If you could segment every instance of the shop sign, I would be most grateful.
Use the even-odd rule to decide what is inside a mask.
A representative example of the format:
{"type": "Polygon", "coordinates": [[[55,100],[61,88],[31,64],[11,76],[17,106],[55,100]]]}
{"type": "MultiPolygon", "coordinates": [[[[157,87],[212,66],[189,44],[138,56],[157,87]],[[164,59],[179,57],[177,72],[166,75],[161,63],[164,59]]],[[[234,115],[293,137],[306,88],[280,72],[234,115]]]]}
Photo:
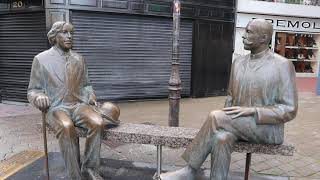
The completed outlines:
{"type": "Polygon", "coordinates": [[[293,31],[308,32],[320,32],[320,19],[303,18],[293,17],[277,16],[263,15],[253,14],[237,13],[237,27],[240,27],[245,28],[249,21],[253,19],[259,18],[268,20],[272,23],[275,30],[293,31]]]}

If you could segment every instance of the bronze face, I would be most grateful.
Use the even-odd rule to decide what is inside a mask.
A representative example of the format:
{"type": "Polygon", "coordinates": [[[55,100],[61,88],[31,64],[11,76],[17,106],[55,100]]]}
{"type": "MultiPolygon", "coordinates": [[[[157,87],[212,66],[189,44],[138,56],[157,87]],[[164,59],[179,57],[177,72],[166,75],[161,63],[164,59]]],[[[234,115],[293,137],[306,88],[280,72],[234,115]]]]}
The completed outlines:
{"type": "Polygon", "coordinates": [[[244,49],[249,50],[255,49],[259,47],[261,43],[261,33],[258,32],[258,28],[255,27],[255,24],[250,22],[246,27],[245,32],[245,33],[242,38],[243,38],[244,49]]]}
{"type": "Polygon", "coordinates": [[[57,33],[56,37],[56,41],[55,45],[57,46],[64,51],[69,51],[67,50],[72,49],[73,45],[73,26],[71,24],[67,23],[65,23],[61,31],[57,33]]]}

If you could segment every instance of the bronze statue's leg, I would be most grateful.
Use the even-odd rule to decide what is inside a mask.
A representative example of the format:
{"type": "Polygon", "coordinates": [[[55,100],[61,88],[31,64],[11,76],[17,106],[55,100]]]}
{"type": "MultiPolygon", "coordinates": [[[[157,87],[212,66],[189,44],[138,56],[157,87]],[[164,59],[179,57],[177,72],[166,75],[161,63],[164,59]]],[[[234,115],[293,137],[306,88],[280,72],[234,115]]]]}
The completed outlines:
{"type": "Polygon", "coordinates": [[[206,121],[195,138],[192,142],[188,147],[182,156],[186,161],[188,165],[195,169],[199,169],[203,163],[206,159],[209,153],[211,152],[212,156],[211,179],[218,180],[223,180],[227,179],[228,172],[230,164],[230,160],[232,151],[232,147],[237,138],[233,134],[222,129],[221,125],[229,123],[232,121],[229,116],[225,115],[225,113],[221,111],[212,111],[208,116],[206,121]]]}
{"type": "Polygon", "coordinates": [[[93,111],[91,107],[86,105],[81,105],[75,110],[74,114],[75,118],[75,125],[83,128],[87,130],[87,137],[86,141],[85,146],[84,156],[82,164],[82,170],[85,168],[97,168],[100,164],[100,157],[101,141],[101,137],[103,129],[103,121],[101,117],[94,111],[93,111]]]}
{"type": "Polygon", "coordinates": [[[71,180],[80,180],[81,178],[81,173],[78,159],[79,155],[79,148],[78,139],[73,122],[72,121],[67,113],[61,110],[56,110],[58,111],[53,112],[53,118],[50,124],[55,130],[59,143],[61,152],[64,159],[67,172],[71,180]]]}
{"type": "Polygon", "coordinates": [[[197,170],[201,167],[202,164],[206,159],[212,148],[212,142],[213,142],[212,138],[214,135],[212,127],[212,119],[208,118],[203,125],[199,132],[196,136],[192,142],[187,148],[183,154],[182,157],[188,164],[190,166],[194,169],[197,170]]]}
{"type": "Polygon", "coordinates": [[[228,176],[228,173],[230,164],[232,149],[234,144],[236,140],[236,138],[232,133],[224,131],[218,131],[214,137],[213,143],[213,147],[211,153],[211,170],[210,179],[213,180],[226,180],[228,176]]]}

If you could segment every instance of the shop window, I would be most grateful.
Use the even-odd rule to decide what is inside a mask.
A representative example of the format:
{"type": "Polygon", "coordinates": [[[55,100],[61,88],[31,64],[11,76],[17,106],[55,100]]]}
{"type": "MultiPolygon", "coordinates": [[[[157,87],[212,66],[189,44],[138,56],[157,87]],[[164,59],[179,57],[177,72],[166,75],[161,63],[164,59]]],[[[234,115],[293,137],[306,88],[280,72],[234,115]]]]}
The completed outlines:
{"type": "Polygon", "coordinates": [[[275,46],[274,51],[290,60],[294,65],[295,69],[297,73],[302,73],[312,75],[316,75],[318,71],[319,61],[318,48],[318,44],[320,40],[320,34],[314,34],[294,33],[280,32],[276,32],[275,37],[275,43],[274,41],[275,46]]]}

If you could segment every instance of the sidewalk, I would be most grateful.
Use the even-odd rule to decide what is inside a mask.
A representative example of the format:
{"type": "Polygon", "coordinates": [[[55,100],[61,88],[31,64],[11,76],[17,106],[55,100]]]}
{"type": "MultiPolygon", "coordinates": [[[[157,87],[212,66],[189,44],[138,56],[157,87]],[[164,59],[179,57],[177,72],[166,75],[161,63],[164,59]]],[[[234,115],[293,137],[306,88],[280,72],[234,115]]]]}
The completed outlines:
{"type": "MultiPolygon", "coordinates": [[[[320,117],[320,98],[310,93],[301,93],[299,96],[299,110],[297,118],[286,125],[286,141],[294,145],[297,150],[293,157],[274,156],[253,154],[251,170],[255,173],[274,175],[289,176],[293,179],[320,179],[320,120],[317,119],[320,117]]],[[[36,124],[41,122],[41,117],[38,111],[29,106],[20,106],[0,104],[0,161],[8,158],[14,154],[27,149],[42,150],[42,135],[37,128],[36,124]]],[[[125,122],[136,123],[150,123],[160,125],[167,125],[168,113],[168,101],[166,99],[154,101],[138,102],[119,103],[121,110],[120,119],[125,122]]],[[[200,128],[210,110],[219,109],[223,107],[225,97],[209,97],[211,98],[189,99],[182,99],[180,109],[180,126],[198,128],[200,128]]],[[[149,145],[123,144],[114,144],[109,147],[104,145],[102,147],[102,157],[147,162],[155,162],[155,147],[149,145]]],[[[174,149],[164,148],[164,164],[185,165],[184,161],[180,157],[184,149],[174,149]]],[[[233,153],[232,158],[231,171],[243,172],[245,164],[245,154],[233,153]]],[[[56,139],[53,134],[49,134],[48,141],[50,151],[59,151],[56,139]]],[[[210,163],[209,158],[204,166],[209,167],[210,163]]],[[[81,139],[82,144],[84,139],[81,139]]]]}

